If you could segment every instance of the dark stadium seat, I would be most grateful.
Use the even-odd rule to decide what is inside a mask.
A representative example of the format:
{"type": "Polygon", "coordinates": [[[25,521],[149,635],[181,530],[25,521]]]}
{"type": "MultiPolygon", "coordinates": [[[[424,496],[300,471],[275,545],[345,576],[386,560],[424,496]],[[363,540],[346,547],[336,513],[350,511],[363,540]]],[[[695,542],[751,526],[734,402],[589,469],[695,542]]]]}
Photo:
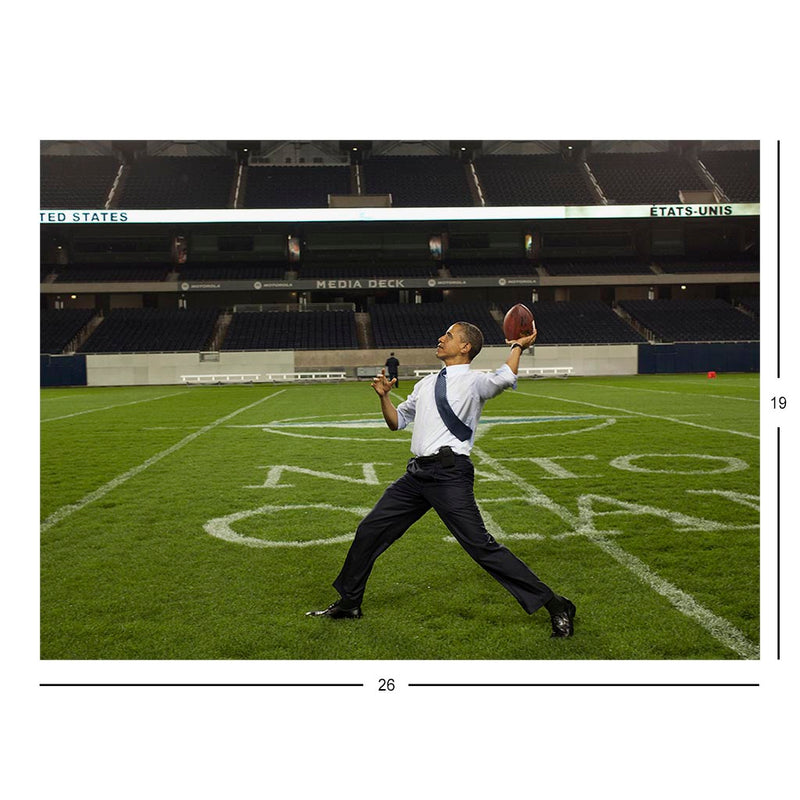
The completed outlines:
{"type": "Polygon", "coordinates": [[[543,301],[533,304],[532,309],[538,332],[536,344],[601,344],[634,343],[647,341],[616,314],[611,307],[598,300],[588,301],[543,301]]]}
{"type": "Polygon", "coordinates": [[[221,346],[221,350],[337,350],[358,348],[358,339],[354,311],[309,311],[240,312],[234,313],[221,346]]]}
{"type": "Polygon", "coordinates": [[[179,267],[179,281],[232,280],[282,280],[287,270],[287,264],[283,262],[278,263],[266,262],[222,262],[220,263],[196,263],[179,267]]]}
{"type": "Polygon", "coordinates": [[[121,308],[112,310],[81,347],[77,351],[87,353],[156,352],[199,351],[207,349],[213,333],[218,314],[217,310],[173,310],[130,308],[121,308]]]}
{"type": "Polygon", "coordinates": [[[238,164],[233,157],[213,156],[143,156],[134,160],[127,168],[119,197],[115,203],[116,207],[127,209],[172,209],[227,208],[231,206],[238,164]]]}
{"type": "Polygon", "coordinates": [[[57,267],[56,283],[125,282],[138,282],[163,281],[172,269],[169,265],[161,264],[126,265],[102,264],[74,265],[57,267]]]}
{"type": "Polygon", "coordinates": [[[50,156],[42,155],[40,159],[40,209],[103,209],[108,198],[120,166],[120,162],[112,156],[50,156]]]}
{"type": "Polygon", "coordinates": [[[653,257],[654,262],[664,273],[697,273],[720,272],[759,272],[759,263],[755,258],[738,254],[727,258],[719,257],[712,259],[707,258],[675,257],[653,257]]]}
{"type": "Polygon", "coordinates": [[[328,195],[347,195],[351,193],[349,166],[249,166],[247,170],[244,200],[244,206],[248,208],[328,208],[328,195]]]}
{"type": "Polygon", "coordinates": [[[537,275],[536,265],[532,261],[524,259],[492,259],[490,260],[447,260],[447,267],[453,277],[504,275],[537,275]]]}
{"type": "Polygon", "coordinates": [[[607,199],[617,204],[627,204],[680,203],[679,190],[708,190],[707,186],[692,166],[674,153],[589,153],[587,162],[607,199]]]}
{"type": "Polygon", "coordinates": [[[97,312],[93,309],[62,309],[54,310],[50,309],[41,311],[40,316],[40,353],[47,354],[61,354],[92,319],[97,312]]]}
{"type": "Polygon", "coordinates": [[[584,259],[575,258],[571,259],[546,259],[542,264],[549,275],[557,276],[568,275],[596,275],[653,274],[649,265],[640,260],[629,258],[584,259]]]}
{"type": "Polygon", "coordinates": [[[760,154],[757,150],[715,151],[700,151],[699,159],[718,183],[731,202],[759,202],[760,194],[760,154]]]}
{"type": "Polygon", "coordinates": [[[414,155],[410,156],[374,156],[366,160],[362,167],[366,194],[392,194],[392,207],[415,207],[474,206],[468,182],[464,164],[455,157],[414,155]]]}
{"type": "Polygon", "coordinates": [[[485,303],[456,303],[400,304],[375,305],[370,310],[370,315],[376,348],[421,347],[435,348],[439,337],[455,322],[464,321],[477,325],[483,332],[485,345],[502,345],[505,341],[501,326],[492,316],[485,303]]]}
{"type": "Polygon", "coordinates": [[[580,164],[565,161],[559,153],[538,155],[488,155],[475,157],[475,168],[487,205],[491,206],[536,205],[593,205],[599,203],[599,199],[591,189],[589,179],[580,164]]]}
{"type": "Polygon", "coordinates": [[[664,300],[630,300],[620,301],[619,306],[663,342],[697,341],[759,341],[759,321],[735,309],[732,305],[721,299],[704,299],[664,300]]]}

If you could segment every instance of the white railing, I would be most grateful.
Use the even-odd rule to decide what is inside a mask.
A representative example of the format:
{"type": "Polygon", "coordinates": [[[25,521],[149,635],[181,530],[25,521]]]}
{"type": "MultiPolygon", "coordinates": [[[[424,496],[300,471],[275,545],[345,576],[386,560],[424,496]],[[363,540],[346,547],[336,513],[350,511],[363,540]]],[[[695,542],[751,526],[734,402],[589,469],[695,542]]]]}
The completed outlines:
{"type": "Polygon", "coordinates": [[[331,380],[343,380],[347,376],[343,370],[334,372],[306,372],[258,373],[245,373],[205,374],[181,375],[182,383],[197,383],[201,384],[224,383],[242,383],[288,381],[331,380]]]}

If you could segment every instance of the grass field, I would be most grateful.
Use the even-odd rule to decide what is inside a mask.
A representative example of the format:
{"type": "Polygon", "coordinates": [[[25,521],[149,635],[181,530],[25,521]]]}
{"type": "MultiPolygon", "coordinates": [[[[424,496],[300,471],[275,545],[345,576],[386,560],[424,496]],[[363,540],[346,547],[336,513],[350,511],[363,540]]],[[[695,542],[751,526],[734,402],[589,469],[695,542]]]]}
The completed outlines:
{"type": "MultiPolygon", "coordinates": [[[[409,456],[410,431],[392,433],[383,425],[376,396],[367,382],[326,385],[45,389],[41,394],[41,658],[50,659],[734,659],[759,657],[759,458],[758,375],[676,375],[528,380],[487,404],[475,446],[476,494],[490,530],[549,584],[575,601],[578,609],[574,639],[550,640],[547,613],[528,614],[463,552],[431,511],[377,561],[365,598],[363,620],[339,622],[304,617],[305,610],[324,607],[338,596],[331,587],[359,519],[402,471],[409,456]]],[[[412,390],[412,382],[404,381],[394,395],[397,403],[412,390]]]]}

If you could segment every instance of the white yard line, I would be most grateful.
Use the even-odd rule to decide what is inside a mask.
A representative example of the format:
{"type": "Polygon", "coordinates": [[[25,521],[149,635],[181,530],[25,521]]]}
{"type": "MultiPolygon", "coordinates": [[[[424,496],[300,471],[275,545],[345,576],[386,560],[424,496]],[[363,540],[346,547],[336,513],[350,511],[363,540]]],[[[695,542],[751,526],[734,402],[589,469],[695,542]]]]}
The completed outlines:
{"type": "Polygon", "coordinates": [[[178,395],[186,393],[188,390],[184,390],[154,397],[148,398],[102,407],[95,408],[51,418],[40,419],[41,423],[65,419],[99,411],[108,410],[125,406],[148,402],[178,395]]]}
{"type": "Polygon", "coordinates": [[[195,432],[190,434],[175,444],[164,450],[91,492],[75,503],[63,506],[45,519],[41,524],[40,531],[44,532],[71,514],[82,509],[89,504],[103,497],[116,488],[167,456],[175,452],[190,443],[203,434],[224,423],[241,413],[257,406],[267,400],[278,395],[287,390],[282,389],[274,393],[218,419],[195,432]]]}
{"type": "MultiPolygon", "coordinates": [[[[708,397],[712,398],[732,400],[755,403],[759,403],[761,400],[756,399],[714,394],[702,394],[698,392],[680,392],[676,391],[647,389],[638,387],[626,386],[603,385],[603,389],[614,389],[624,391],[633,391],[677,395],[688,398],[698,397],[699,398],[704,398],[708,397]]],[[[582,385],[589,385],[585,383],[582,385]]]]}
{"type": "Polygon", "coordinates": [[[514,394],[537,398],[541,398],[563,402],[583,405],[608,411],[612,411],[666,421],[674,422],[680,424],[712,431],[736,435],[758,440],[760,435],[739,431],[719,428],[683,420],[673,417],[645,413],[622,408],[601,405],[584,401],[575,400],[554,396],[535,394],[517,390],[514,394]]]}
{"type": "MultiPolygon", "coordinates": [[[[637,557],[632,555],[599,531],[583,532],[580,517],[554,501],[497,460],[475,446],[472,452],[500,475],[523,492],[523,498],[535,506],[544,507],[556,514],[570,526],[575,533],[584,533],[586,538],[629,570],[641,581],[670,602],[677,610],[695,621],[713,637],[745,659],[758,659],[760,649],[726,619],[720,617],[701,605],[690,595],[659,576],[637,557]]],[[[492,519],[493,529],[499,534],[499,525],[492,519]]]]}

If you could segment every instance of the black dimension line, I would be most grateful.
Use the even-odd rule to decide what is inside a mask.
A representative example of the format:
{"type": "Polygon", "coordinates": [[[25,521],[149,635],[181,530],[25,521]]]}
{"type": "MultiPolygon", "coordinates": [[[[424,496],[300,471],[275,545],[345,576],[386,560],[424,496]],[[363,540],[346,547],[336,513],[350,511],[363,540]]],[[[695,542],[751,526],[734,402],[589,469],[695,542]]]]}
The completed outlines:
{"type": "Polygon", "coordinates": [[[39,687],[170,687],[248,687],[252,688],[273,687],[293,687],[297,688],[318,687],[336,688],[341,687],[363,687],[364,683],[40,683],[39,687]]]}
{"type": "Polygon", "coordinates": [[[780,613],[781,609],[780,601],[781,597],[781,587],[780,583],[781,579],[780,560],[781,528],[781,501],[780,454],[780,436],[781,430],[779,425],[777,428],[777,478],[776,482],[777,486],[776,490],[777,494],[776,508],[777,520],[777,659],[780,660],[780,645],[781,623],[780,613]]]}
{"type": "Polygon", "coordinates": [[[781,307],[781,279],[780,246],[781,241],[780,230],[781,208],[780,177],[780,139],[777,142],[777,302],[777,313],[776,317],[777,321],[777,378],[780,379],[780,367],[781,363],[780,354],[781,330],[781,321],[780,317],[781,307]]]}
{"type": "Polygon", "coordinates": [[[529,687],[540,687],[544,688],[557,687],[609,687],[613,688],[628,687],[760,687],[760,683],[409,683],[409,687],[453,688],[470,687],[502,687],[506,688],[529,687]]]}

